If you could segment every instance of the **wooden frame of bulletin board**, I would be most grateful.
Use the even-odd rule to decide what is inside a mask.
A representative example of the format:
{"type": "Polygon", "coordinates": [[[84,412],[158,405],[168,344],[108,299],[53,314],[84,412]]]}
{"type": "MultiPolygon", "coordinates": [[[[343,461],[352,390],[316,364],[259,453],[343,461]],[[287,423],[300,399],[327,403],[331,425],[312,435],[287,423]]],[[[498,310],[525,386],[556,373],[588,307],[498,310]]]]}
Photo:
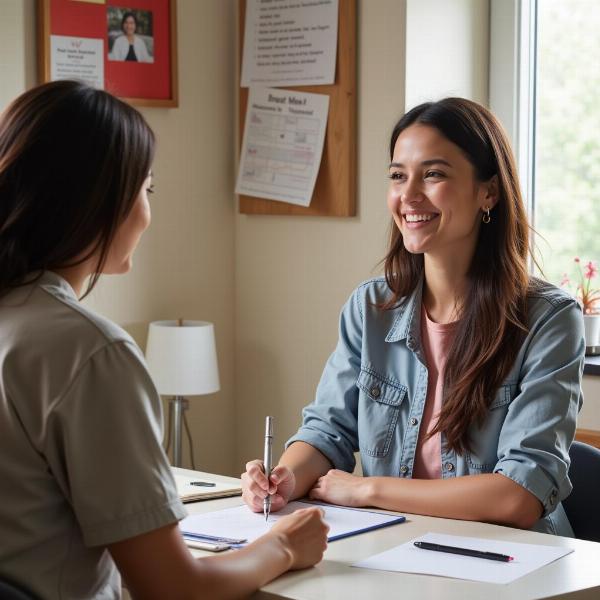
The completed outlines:
{"type": "MultiPolygon", "coordinates": [[[[356,210],[356,0],[339,0],[338,37],[335,83],[330,85],[291,87],[285,89],[329,95],[329,112],[322,159],[310,206],[306,207],[243,195],[239,195],[239,211],[244,214],[334,216],[355,216],[356,210]]],[[[248,88],[240,88],[239,101],[240,150],[243,138],[248,95],[248,88]]],[[[242,61],[246,0],[239,0],[240,69],[242,61]]]]}

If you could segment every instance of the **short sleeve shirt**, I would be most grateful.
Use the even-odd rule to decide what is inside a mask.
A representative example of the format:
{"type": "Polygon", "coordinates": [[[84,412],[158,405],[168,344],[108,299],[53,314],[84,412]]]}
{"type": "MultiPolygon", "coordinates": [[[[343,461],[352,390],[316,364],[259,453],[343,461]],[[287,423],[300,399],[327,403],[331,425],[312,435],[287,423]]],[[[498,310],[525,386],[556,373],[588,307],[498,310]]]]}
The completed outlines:
{"type": "Polygon", "coordinates": [[[130,336],[119,327],[82,306],[67,282],[54,273],[46,272],[36,282],[17,288],[0,299],[0,570],[0,574],[20,583],[43,598],[120,598],[120,577],[105,546],[176,522],[185,516],[162,444],[162,404],[145,366],[143,355],[130,336]]]}

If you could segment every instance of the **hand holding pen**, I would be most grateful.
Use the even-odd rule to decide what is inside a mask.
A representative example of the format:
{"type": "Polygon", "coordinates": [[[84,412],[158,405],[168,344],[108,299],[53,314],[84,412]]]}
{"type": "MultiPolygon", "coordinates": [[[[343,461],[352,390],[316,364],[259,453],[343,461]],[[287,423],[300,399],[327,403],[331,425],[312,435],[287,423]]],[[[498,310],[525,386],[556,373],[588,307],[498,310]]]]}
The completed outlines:
{"type": "Polygon", "coordinates": [[[264,460],[254,460],[246,463],[246,471],[241,475],[242,485],[242,498],[253,512],[264,512],[264,500],[268,494],[270,498],[270,513],[277,512],[287,505],[295,489],[296,481],[293,472],[287,466],[281,465],[272,468],[269,479],[265,474],[264,460]]]}

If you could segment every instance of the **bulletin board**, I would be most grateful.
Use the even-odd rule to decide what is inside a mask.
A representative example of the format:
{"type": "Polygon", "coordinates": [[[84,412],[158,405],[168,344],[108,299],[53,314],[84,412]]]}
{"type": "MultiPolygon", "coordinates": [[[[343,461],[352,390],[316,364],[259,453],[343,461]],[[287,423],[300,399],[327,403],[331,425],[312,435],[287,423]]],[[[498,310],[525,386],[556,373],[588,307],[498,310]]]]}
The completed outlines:
{"type": "Polygon", "coordinates": [[[138,106],[173,107],[178,106],[176,6],[176,0],[38,0],[38,52],[39,74],[42,83],[55,79],[81,79],[138,106]],[[133,15],[136,23],[136,43],[143,42],[143,48],[137,46],[144,55],[132,60],[112,51],[120,41],[116,38],[123,37],[122,21],[128,14],[133,15]],[[62,75],[56,56],[66,56],[67,52],[73,57],[62,75]],[[80,76],[76,70],[68,72],[79,53],[83,61],[80,76]],[[86,58],[86,52],[88,57],[93,53],[97,58],[86,58]]]}
{"type": "MultiPolygon", "coordinates": [[[[280,215],[304,215],[341,217],[356,216],[356,105],[356,0],[339,0],[338,37],[335,84],[291,87],[285,89],[329,95],[329,112],[322,159],[311,202],[308,207],[243,195],[239,195],[239,212],[245,214],[280,215]]],[[[239,102],[240,150],[243,138],[248,97],[248,88],[239,87],[239,102]]],[[[239,14],[240,70],[244,43],[244,31],[246,0],[239,0],[239,14]]]]}

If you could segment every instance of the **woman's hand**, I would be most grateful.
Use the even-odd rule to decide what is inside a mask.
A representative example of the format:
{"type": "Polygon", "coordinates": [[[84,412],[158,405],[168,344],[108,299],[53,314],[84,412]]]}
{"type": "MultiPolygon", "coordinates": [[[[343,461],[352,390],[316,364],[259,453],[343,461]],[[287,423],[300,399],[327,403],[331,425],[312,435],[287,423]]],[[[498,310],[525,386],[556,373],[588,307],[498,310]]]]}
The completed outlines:
{"type": "Polygon", "coordinates": [[[300,509],[289,515],[282,518],[275,523],[267,535],[273,535],[279,540],[290,559],[290,569],[295,570],[305,568],[313,565],[320,561],[327,546],[327,534],[329,527],[322,519],[324,513],[321,508],[314,508],[300,509]]]}
{"type": "Polygon", "coordinates": [[[278,466],[273,469],[269,481],[264,473],[263,461],[255,460],[246,463],[246,472],[241,475],[242,483],[242,498],[254,512],[261,512],[263,508],[263,499],[271,493],[271,511],[276,512],[282,509],[288,502],[295,488],[296,482],[294,474],[287,466],[278,466]]]}
{"type": "Polygon", "coordinates": [[[309,493],[309,498],[339,505],[354,507],[366,506],[370,504],[369,499],[369,478],[355,476],[346,472],[336,469],[332,469],[325,475],[319,478],[309,493]]]}

